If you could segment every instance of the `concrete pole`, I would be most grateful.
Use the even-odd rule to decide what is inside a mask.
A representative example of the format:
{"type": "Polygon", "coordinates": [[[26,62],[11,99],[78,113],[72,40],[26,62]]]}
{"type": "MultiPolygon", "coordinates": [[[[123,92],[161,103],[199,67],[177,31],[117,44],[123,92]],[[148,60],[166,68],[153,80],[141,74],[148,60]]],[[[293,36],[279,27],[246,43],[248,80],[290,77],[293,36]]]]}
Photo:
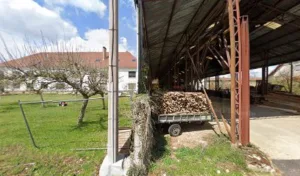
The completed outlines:
{"type": "Polygon", "coordinates": [[[117,161],[118,147],[118,0],[110,0],[109,3],[109,44],[110,48],[109,67],[109,72],[108,99],[108,146],[107,153],[109,162],[114,163],[117,161]]]}
{"type": "Polygon", "coordinates": [[[142,85],[142,76],[144,76],[140,73],[141,71],[141,54],[140,43],[141,39],[140,22],[140,8],[138,6],[140,5],[137,5],[136,10],[137,14],[136,12],[136,17],[137,33],[137,63],[138,67],[137,68],[137,90],[138,88],[137,92],[140,93],[141,93],[142,85]]]}

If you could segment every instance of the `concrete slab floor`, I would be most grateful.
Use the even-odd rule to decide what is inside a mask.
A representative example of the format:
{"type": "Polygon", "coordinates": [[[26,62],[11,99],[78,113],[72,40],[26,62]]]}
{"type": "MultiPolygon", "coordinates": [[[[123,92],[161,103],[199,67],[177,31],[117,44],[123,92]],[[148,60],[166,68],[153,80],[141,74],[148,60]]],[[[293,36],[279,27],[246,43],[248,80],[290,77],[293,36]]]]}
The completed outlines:
{"type": "MultiPolygon", "coordinates": [[[[300,176],[300,114],[297,114],[268,107],[259,105],[251,105],[251,111],[250,115],[251,119],[250,124],[250,141],[259,148],[270,157],[275,165],[282,171],[283,175],[290,176],[300,176]]],[[[218,115],[224,114],[225,118],[230,119],[230,101],[231,100],[213,97],[211,98],[214,107],[218,115]]]]}
{"type": "Polygon", "coordinates": [[[255,120],[251,120],[250,125],[251,130],[250,133],[251,139],[250,137],[251,142],[258,147],[264,152],[269,155],[275,165],[282,171],[284,175],[289,176],[296,176],[300,175],[300,116],[284,117],[280,117],[274,118],[263,119],[255,120]]]}

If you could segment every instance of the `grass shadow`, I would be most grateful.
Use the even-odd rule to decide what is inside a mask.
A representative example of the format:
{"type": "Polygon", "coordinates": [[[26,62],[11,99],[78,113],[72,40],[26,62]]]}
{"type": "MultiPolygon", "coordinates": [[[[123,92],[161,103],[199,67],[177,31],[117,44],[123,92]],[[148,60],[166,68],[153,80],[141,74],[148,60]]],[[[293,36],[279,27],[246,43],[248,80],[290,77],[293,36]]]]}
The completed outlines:
{"type": "Polygon", "coordinates": [[[163,134],[160,134],[156,133],[154,137],[155,137],[155,144],[153,148],[151,153],[152,157],[152,161],[154,162],[160,159],[169,154],[170,154],[170,151],[168,147],[167,148],[168,143],[166,139],[163,134]]]}
{"type": "Polygon", "coordinates": [[[104,122],[106,125],[107,121],[107,119],[101,116],[100,116],[99,120],[93,121],[84,121],[82,124],[78,125],[73,125],[73,126],[70,130],[70,131],[81,130],[85,127],[92,125],[99,125],[101,130],[107,130],[107,128],[105,124],[104,126],[104,122]]]}
{"type": "MultiPolygon", "coordinates": [[[[95,143],[95,144],[99,143],[99,141],[83,140],[75,140],[73,141],[67,141],[58,143],[54,143],[43,145],[44,144],[39,144],[37,149],[41,149],[54,148],[66,149],[66,148],[71,150],[72,149],[74,148],[70,147],[72,144],[89,143],[95,143]]],[[[105,146],[100,146],[98,145],[100,144],[96,145],[96,149],[98,147],[103,147],[105,146]]],[[[77,148],[81,148],[83,147],[79,147],[77,148]]],[[[95,148],[95,146],[93,147],[95,148]]],[[[88,148],[87,146],[86,148],[88,148]]]]}

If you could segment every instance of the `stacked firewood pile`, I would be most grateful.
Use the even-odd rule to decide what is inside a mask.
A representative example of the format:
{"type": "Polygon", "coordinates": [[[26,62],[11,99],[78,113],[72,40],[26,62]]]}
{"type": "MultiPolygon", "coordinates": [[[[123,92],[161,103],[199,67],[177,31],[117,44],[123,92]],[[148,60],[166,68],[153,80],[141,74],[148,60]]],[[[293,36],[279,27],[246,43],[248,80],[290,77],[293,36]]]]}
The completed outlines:
{"type": "Polygon", "coordinates": [[[200,92],[166,92],[168,93],[163,93],[159,95],[155,96],[154,100],[158,107],[160,115],[161,114],[170,114],[185,113],[189,114],[194,113],[204,112],[208,112],[209,110],[208,102],[204,94],[200,92]]]}

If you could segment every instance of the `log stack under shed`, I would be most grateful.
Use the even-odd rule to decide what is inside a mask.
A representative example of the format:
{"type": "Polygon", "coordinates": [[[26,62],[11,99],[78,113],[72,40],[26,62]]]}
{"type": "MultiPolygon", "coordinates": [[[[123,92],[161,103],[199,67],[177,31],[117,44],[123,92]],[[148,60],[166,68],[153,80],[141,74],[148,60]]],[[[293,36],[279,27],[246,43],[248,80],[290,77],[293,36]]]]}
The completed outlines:
{"type": "Polygon", "coordinates": [[[204,94],[200,92],[168,92],[161,94],[155,98],[154,102],[158,105],[159,113],[162,114],[185,114],[202,113],[209,112],[209,107],[208,102],[204,94]]]}

